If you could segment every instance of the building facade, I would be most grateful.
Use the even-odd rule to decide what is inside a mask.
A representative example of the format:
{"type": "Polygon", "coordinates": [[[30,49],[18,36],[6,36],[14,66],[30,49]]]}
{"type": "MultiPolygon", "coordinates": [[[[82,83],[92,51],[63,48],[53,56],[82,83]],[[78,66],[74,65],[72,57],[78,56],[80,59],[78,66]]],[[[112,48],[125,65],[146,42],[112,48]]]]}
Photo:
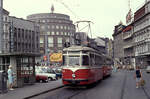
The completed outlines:
{"type": "Polygon", "coordinates": [[[112,39],[108,39],[110,40],[106,43],[107,47],[107,55],[111,58],[113,59],[113,48],[114,50],[113,45],[113,40],[112,39]]]}
{"type": "Polygon", "coordinates": [[[150,65],[150,1],[148,1],[144,4],[146,5],[144,5],[134,13],[134,24],[133,22],[134,26],[134,47],[135,51],[136,65],[139,65],[143,67],[143,68],[149,65],[150,65]]]}
{"type": "Polygon", "coordinates": [[[124,44],[123,37],[123,30],[125,27],[126,26],[121,23],[118,24],[120,25],[115,26],[113,37],[114,41],[113,44],[114,48],[113,52],[114,50],[113,55],[114,53],[113,59],[114,57],[114,65],[118,67],[119,66],[123,64],[124,58],[124,49],[123,48],[124,44]]]}
{"type": "Polygon", "coordinates": [[[53,13],[53,11],[52,9],[52,13],[43,13],[35,14],[27,16],[27,19],[38,23],[40,26],[40,52],[42,55],[41,59],[42,59],[40,62],[41,62],[47,65],[59,65],[62,63],[60,62],[51,62],[50,57],[51,54],[56,53],[62,53],[62,49],[64,48],[64,44],[67,42],[69,42],[71,45],[74,44],[74,40],[75,26],[68,15],[61,14],[57,13],[53,13]],[[44,58],[45,56],[44,60],[43,61],[43,56],[44,58]]]}
{"type": "Polygon", "coordinates": [[[135,54],[134,56],[135,52],[134,54],[134,48],[133,44],[134,46],[133,35],[133,27],[130,23],[130,25],[126,26],[123,31],[123,38],[124,46],[123,44],[124,56],[124,65],[126,66],[135,67],[135,56],[134,58],[135,54]]]}
{"type": "Polygon", "coordinates": [[[3,31],[2,48],[2,52],[0,55],[0,70],[8,71],[7,70],[9,65],[11,65],[14,73],[16,74],[14,80],[15,78],[15,85],[16,87],[20,87],[24,85],[26,83],[34,83],[35,81],[35,57],[40,55],[39,54],[40,50],[39,49],[39,26],[33,22],[29,21],[23,19],[10,16],[9,15],[8,11],[7,11],[3,13],[3,31]]]}

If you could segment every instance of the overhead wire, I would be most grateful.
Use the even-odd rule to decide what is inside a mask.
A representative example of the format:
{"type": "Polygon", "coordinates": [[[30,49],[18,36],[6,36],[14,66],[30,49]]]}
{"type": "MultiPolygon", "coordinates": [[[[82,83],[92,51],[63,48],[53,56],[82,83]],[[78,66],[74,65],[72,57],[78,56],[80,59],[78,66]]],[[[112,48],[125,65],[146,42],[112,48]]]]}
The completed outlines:
{"type": "MultiPolygon", "coordinates": [[[[76,15],[77,14],[73,12],[75,11],[73,11],[68,7],[70,6],[68,6],[61,0],[55,0],[55,1],[60,3],[71,12],[74,16],[74,17],[78,19],[82,22],[81,19],[76,15]]],[[[86,33],[90,32],[91,36],[92,39],[92,36],[90,23],[94,23],[93,22],[89,21],[83,21],[83,22],[87,22],[89,24],[87,25],[81,29],[79,29],[79,23],[78,22],[80,21],[78,21],[76,27],[78,28],[78,32],[79,32],[89,26],[88,32],[86,33]]]]}

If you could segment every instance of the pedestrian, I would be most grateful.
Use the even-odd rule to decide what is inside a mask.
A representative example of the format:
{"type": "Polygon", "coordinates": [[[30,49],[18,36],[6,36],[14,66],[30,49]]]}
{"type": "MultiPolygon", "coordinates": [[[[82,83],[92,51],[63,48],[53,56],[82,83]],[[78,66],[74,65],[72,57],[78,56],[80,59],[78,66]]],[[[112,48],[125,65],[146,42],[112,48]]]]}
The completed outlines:
{"type": "Polygon", "coordinates": [[[140,83],[142,79],[142,73],[139,67],[140,66],[136,66],[135,74],[136,84],[136,88],[139,88],[140,87],[140,83]]]}
{"type": "Polygon", "coordinates": [[[8,78],[9,90],[15,90],[11,87],[13,87],[13,75],[12,66],[10,64],[8,71],[7,70],[8,76],[8,78]]]}

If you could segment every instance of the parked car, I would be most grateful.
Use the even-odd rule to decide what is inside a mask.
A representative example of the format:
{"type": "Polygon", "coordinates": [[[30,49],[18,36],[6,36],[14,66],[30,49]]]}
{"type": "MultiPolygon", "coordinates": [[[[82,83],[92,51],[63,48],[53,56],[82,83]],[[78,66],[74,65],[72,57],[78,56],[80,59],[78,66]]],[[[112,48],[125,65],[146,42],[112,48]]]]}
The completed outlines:
{"type": "Polygon", "coordinates": [[[62,77],[62,72],[61,71],[56,69],[54,72],[55,72],[57,79],[62,77]]]}
{"type": "Polygon", "coordinates": [[[36,70],[36,75],[48,76],[46,77],[48,77],[48,81],[52,80],[56,80],[56,74],[52,73],[50,73],[48,72],[48,68],[44,67],[36,67],[35,72],[36,70]]]}
{"type": "Polygon", "coordinates": [[[51,71],[55,73],[57,78],[57,79],[62,77],[62,71],[61,70],[63,69],[56,67],[58,68],[51,68],[51,71]]]}
{"type": "Polygon", "coordinates": [[[48,82],[48,76],[47,75],[43,75],[42,71],[38,70],[36,70],[36,81],[39,82],[48,82]]]}
{"type": "Polygon", "coordinates": [[[150,73],[150,66],[147,66],[146,71],[148,73],[150,73]]]}

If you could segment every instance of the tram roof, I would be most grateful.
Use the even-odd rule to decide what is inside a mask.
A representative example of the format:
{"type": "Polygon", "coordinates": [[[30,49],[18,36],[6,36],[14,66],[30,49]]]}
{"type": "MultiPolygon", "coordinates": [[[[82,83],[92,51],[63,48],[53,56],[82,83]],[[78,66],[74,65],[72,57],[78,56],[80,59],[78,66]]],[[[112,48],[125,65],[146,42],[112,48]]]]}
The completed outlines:
{"type": "Polygon", "coordinates": [[[97,51],[92,48],[84,46],[70,46],[72,47],[64,48],[63,51],[79,51],[84,50],[95,51],[97,51]]]}
{"type": "MultiPolygon", "coordinates": [[[[82,51],[80,50],[85,51],[92,51],[98,53],[100,52],[92,48],[84,46],[77,46],[73,45],[73,46],[66,48],[63,49],[63,51],[82,51]]],[[[104,58],[112,59],[110,57],[105,55],[106,54],[100,53],[102,55],[106,57],[104,58]]]]}

